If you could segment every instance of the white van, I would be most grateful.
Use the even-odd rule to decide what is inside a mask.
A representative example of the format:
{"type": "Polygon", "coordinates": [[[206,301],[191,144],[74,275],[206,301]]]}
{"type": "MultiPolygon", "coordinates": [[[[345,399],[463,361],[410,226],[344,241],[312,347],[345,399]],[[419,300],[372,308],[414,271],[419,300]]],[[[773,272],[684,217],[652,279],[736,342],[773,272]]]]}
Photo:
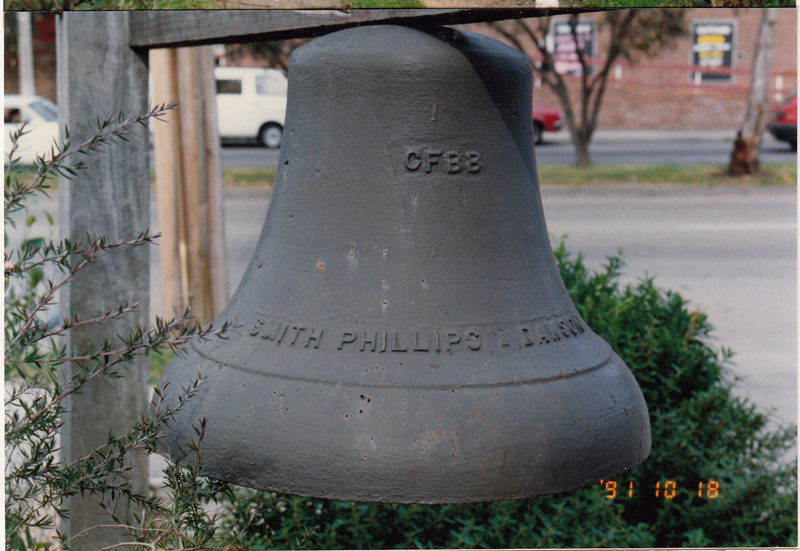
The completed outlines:
{"type": "Polygon", "coordinates": [[[217,92],[216,97],[218,116],[218,128],[221,139],[255,139],[268,148],[278,148],[281,144],[286,108],[287,79],[281,71],[274,69],[230,67],[216,67],[214,71],[217,92]]]}
{"type": "Polygon", "coordinates": [[[24,165],[33,165],[38,156],[48,156],[53,148],[57,145],[59,134],[57,106],[48,99],[33,95],[4,95],[4,150],[7,158],[12,145],[10,135],[18,131],[24,122],[26,134],[19,137],[15,156],[24,165]]]}

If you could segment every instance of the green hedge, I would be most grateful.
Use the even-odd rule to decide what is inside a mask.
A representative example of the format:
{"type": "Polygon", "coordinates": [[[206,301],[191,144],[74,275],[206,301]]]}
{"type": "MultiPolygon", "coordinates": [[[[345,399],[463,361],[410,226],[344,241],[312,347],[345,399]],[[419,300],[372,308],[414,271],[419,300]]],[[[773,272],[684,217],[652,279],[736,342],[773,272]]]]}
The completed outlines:
{"type": "Polygon", "coordinates": [[[587,323],[616,350],[638,379],[650,411],[653,445],[649,459],[618,481],[616,497],[610,500],[612,486],[596,486],[561,495],[483,504],[432,506],[352,503],[302,498],[241,489],[221,503],[222,534],[242,538],[247,548],[361,548],[560,547],[797,546],[797,474],[794,457],[797,427],[768,429],[767,417],[746,400],[732,395],[732,381],[724,366],[732,353],[709,346],[710,326],[704,314],[690,310],[681,295],[658,289],[650,278],[624,287],[619,284],[621,259],[610,257],[604,269],[595,273],[588,271],[581,257],[571,257],[562,243],[555,251],[561,275],[572,298],[587,323]]]}

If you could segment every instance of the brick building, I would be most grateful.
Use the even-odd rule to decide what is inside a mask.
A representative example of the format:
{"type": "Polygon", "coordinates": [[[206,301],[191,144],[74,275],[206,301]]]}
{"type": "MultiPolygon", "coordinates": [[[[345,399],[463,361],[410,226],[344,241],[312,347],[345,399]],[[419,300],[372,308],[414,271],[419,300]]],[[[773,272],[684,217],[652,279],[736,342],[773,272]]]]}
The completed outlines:
{"type": "MultiPolygon", "coordinates": [[[[750,73],[762,12],[758,9],[684,9],[688,34],[655,59],[643,59],[633,66],[621,60],[611,74],[600,111],[598,129],[734,129],[739,127],[744,116],[750,80],[750,73]],[[705,23],[723,23],[733,30],[730,69],[720,71],[729,74],[730,80],[694,82],[697,69],[692,58],[693,27],[705,23]]],[[[797,88],[797,8],[781,8],[774,29],[772,58],[770,68],[770,100],[775,103],[797,88]]],[[[586,13],[579,20],[596,22],[595,64],[602,64],[604,49],[608,41],[608,30],[603,28],[602,13],[586,13]]],[[[559,107],[559,100],[547,86],[535,86],[534,102],[539,105],[559,107]]],[[[573,107],[577,106],[579,78],[573,77],[568,79],[573,107]]],[[[470,29],[491,35],[492,31],[484,25],[470,25],[470,29]]],[[[566,16],[557,16],[552,21],[567,21],[566,16]]]]}
{"type": "MultiPolygon", "coordinates": [[[[55,82],[56,68],[56,44],[55,15],[51,13],[33,13],[32,14],[32,31],[36,93],[56,102],[56,86],[55,82]]],[[[19,78],[18,61],[16,44],[7,42],[16,37],[16,13],[6,12],[4,16],[5,39],[4,58],[4,94],[19,93],[19,78]]]]}
{"type": "MultiPolygon", "coordinates": [[[[645,59],[634,65],[627,65],[623,60],[611,74],[601,110],[598,127],[605,129],[642,129],[651,128],[674,129],[733,129],[739,127],[744,114],[757,33],[761,18],[761,9],[725,9],[684,9],[689,35],[678,39],[676,45],[653,60],[645,59]],[[695,83],[691,54],[693,25],[707,22],[729,24],[732,29],[730,80],[695,83]]],[[[770,84],[770,99],[777,101],[795,89],[797,84],[797,8],[781,8],[775,28],[770,84]]],[[[34,45],[37,92],[55,101],[55,27],[53,14],[34,14],[34,45]]],[[[13,93],[19,89],[14,48],[5,47],[5,93],[13,93]]],[[[608,39],[600,13],[586,13],[581,20],[596,21],[596,63],[602,63],[603,48],[608,39]]],[[[534,103],[547,106],[560,106],[557,98],[546,85],[534,88],[534,103]]],[[[492,34],[486,25],[474,25],[466,27],[488,34],[492,34]]],[[[573,102],[576,97],[577,78],[571,81],[573,102]]],[[[566,19],[562,16],[555,21],[566,19]]]]}

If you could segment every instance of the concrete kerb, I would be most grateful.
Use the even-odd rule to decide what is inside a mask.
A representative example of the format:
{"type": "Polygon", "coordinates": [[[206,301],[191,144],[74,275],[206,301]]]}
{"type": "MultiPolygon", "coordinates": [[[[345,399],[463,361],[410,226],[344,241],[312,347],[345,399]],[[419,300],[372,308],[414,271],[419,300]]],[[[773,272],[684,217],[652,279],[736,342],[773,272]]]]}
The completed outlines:
{"type": "MultiPolygon", "coordinates": [[[[592,143],[605,142],[693,142],[733,142],[736,136],[737,129],[707,130],[683,130],[641,129],[597,129],[592,136],[592,143]]],[[[563,128],[557,132],[547,133],[544,138],[549,142],[570,142],[571,138],[568,129],[563,128]]]]}

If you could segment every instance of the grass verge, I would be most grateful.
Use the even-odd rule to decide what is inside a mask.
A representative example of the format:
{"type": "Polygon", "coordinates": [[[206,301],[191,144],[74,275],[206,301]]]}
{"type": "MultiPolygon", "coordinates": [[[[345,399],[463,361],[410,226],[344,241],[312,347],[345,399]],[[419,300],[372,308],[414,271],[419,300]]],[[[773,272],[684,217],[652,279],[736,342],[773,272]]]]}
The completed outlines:
{"type": "MultiPolygon", "coordinates": [[[[797,185],[797,165],[793,163],[763,164],[761,174],[733,178],[725,174],[725,167],[717,165],[689,165],[685,166],[671,165],[597,165],[584,169],[566,165],[547,165],[538,167],[539,183],[546,185],[600,185],[636,183],[645,184],[714,185],[759,185],[772,186],[797,185]]],[[[223,170],[223,185],[227,188],[254,188],[271,187],[275,174],[275,169],[237,169],[223,170]]]]}
{"type": "Polygon", "coordinates": [[[572,166],[556,165],[539,166],[537,170],[540,183],[546,185],[599,185],[635,183],[644,184],[715,185],[763,185],[767,186],[788,185],[797,185],[797,163],[763,164],[760,174],[737,177],[728,176],[725,172],[725,168],[718,165],[689,165],[685,166],[671,165],[597,165],[584,169],[572,166]]]}
{"type": "Polygon", "coordinates": [[[276,168],[236,168],[234,169],[224,169],[222,175],[223,187],[228,188],[261,188],[266,187],[271,188],[275,177],[276,172],[276,168]]]}
{"type": "MultiPolygon", "coordinates": [[[[583,169],[568,165],[545,165],[537,168],[540,183],[546,185],[599,185],[636,183],[647,184],[722,185],[761,185],[770,186],[797,185],[797,164],[793,163],[763,164],[761,174],[743,176],[734,178],[727,175],[724,166],[712,165],[598,165],[583,169]]],[[[223,170],[223,188],[271,188],[276,174],[276,168],[237,168],[223,170]]],[[[50,189],[57,189],[57,180],[53,179],[50,183],[50,189]]]]}

